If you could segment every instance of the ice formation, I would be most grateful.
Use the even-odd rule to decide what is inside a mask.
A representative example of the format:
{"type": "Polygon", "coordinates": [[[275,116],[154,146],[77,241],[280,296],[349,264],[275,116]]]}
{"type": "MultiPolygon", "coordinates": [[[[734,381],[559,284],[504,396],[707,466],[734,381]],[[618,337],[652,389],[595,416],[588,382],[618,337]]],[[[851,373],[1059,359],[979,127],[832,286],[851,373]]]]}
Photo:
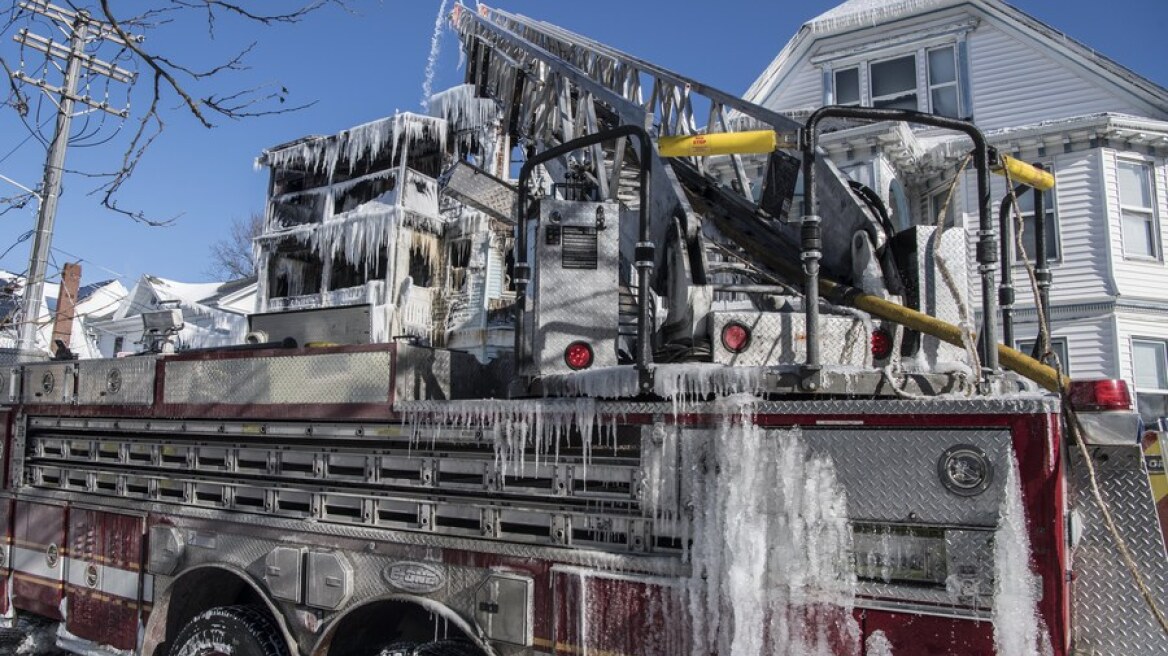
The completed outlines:
{"type": "Polygon", "coordinates": [[[574,432],[578,433],[584,451],[585,469],[594,447],[615,434],[615,423],[605,423],[598,413],[594,399],[578,398],[574,399],[510,400],[479,400],[445,401],[439,404],[425,403],[399,408],[413,431],[412,439],[421,441],[423,432],[430,433],[432,441],[444,439],[443,429],[450,429],[450,437],[465,429],[481,430],[482,439],[490,441],[493,445],[496,462],[502,474],[523,476],[529,451],[535,465],[543,459],[554,460],[558,458],[560,446],[568,443],[574,432]]]}
{"type": "Polygon", "coordinates": [[[446,14],[447,0],[442,0],[435,21],[422,89],[422,98],[421,102],[423,111],[428,110],[437,63],[441,48],[441,39],[443,22],[446,14]]]}
{"type": "Polygon", "coordinates": [[[352,169],[362,158],[376,159],[386,148],[391,148],[391,157],[395,157],[399,148],[406,144],[429,138],[436,142],[440,150],[445,150],[447,133],[447,122],[443,119],[411,113],[399,113],[394,115],[351,128],[332,136],[309,138],[295,143],[265,151],[261,156],[259,163],[275,169],[292,168],[331,174],[342,160],[352,169]]]}
{"type": "Polygon", "coordinates": [[[692,506],[692,575],[689,587],[693,654],[780,654],[798,656],[860,653],[860,630],[851,613],[856,579],[847,557],[851,549],[851,534],[846,515],[846,499],[829,459],[808,455],[798,428],[764,431],[754,423],[754,397],[739,395],[719,401],[723,413],[720,425],[703,439],[687,439],[682,442],[682,471],[688,475],[692,506]]]}
{"type": "Polygon", "coordinates": [[[993,613],[995,652],[1001,656],[1033,656],[1050,650],[1039,650],[1046,632],[1041,629],[1041,621],[1037,614],[1037,604],[1041,581],[1030,569],[1031,555],[1017,464],[1011,455],[1006,474],[1003,499],[999,511],[999,522],[994,538],[995,583],[993,613]]]}
{"type": "Polygon", "coordinates": [[[877,630],[869,634],[865,641],[865,652],[866,656],[893,656],[893,651],[892,646],[883,631],[877,630]]]}

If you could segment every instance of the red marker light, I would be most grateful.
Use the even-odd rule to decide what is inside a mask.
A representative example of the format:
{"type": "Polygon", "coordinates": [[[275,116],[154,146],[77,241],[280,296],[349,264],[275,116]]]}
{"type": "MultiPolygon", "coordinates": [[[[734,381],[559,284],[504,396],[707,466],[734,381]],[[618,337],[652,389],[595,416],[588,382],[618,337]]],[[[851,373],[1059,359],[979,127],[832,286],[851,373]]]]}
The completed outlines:
{"type": "Polygon", "coordinates": [[[739,323],[730,323],[723,327],[721,337],[723,346],[729,351],[733,353],[739,353],[745,350],[750,344],[751,334],[749,328],[739,323]]]}
{"type": "Polygon", "coordinates": [[[1102,380],[1071,381],[1069,395],[1072,406],[1077,410],[1084,411],[1132,410],[1132,402],[1126,381],[1122,380],[1106,379],[1102,380]]]}
{"type": "Polygon", "coordinates": [[[568,367],[574,370],[579,370],[589,368],[593,361],[593,352],[591,347],[587,343],[580,341],[571,343],[565,350],[564,355],[564,360],[568,367]]]}
{"type": "Polygon", "coordinates": [[[874,358],[878,360],[888,358],[891,354],[893,346],[893,339],[891,334],[882,327],[873,331],[871,338],[871,351],[874,358]]]}

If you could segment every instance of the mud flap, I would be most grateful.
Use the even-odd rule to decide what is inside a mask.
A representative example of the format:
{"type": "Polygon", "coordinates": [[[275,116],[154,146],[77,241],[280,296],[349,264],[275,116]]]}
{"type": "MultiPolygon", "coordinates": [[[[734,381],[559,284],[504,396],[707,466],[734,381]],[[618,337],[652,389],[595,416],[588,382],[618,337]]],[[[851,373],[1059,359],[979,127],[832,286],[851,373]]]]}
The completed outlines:
{"type": "MultiPolygon", "coordinates": [[[[1070,457],[1070,500],[1072,511],[1072,540],[1071,563],[1073,574],[1072,599],[1073,653],[1098,655],[1152,654],[1165,653],[1162,631],[1117,550],[1092,491],[1088,471],[1080,452],[1073,448],[1070,457]]],[[[1090,451],[1102,497],[1109,506],[1119,530],[1160,608],[1168,608],[1168,560],[1141,448],[1134,444],[1130,446],[1092,446],[1090,451]]]]}

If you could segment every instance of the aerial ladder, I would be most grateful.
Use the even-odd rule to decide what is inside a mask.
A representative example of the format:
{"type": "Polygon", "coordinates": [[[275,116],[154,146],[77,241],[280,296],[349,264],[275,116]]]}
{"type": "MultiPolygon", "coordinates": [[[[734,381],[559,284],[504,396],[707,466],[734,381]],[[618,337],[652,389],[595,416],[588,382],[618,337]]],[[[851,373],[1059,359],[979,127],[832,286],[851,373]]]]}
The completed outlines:
{"type": "MultiPolygon", "coordinates": [[[[820,362],[816,322],[820,296],[958,346],[967,346],[980,336],[979,360],[991,377],[1002,363],[1050,389],[1061,389],[1067,382],[1054,371],[1003,345],[996,345],[996,227],[990,222],[988,190],[979,193],[982,203],[977,249],[983,313],[980,335],[882,298],[904,291],[887,245],[891,231],[882,228],[878,213],[828,159],[815,156],[814,131],[788,117],[552,24],[479,4],[477,11],[458,5],[452,22],[463,40],[468,81],[481,95],[495,98],[501,106],[507,131],[536,152],[617,126],[641,126],[659,143],[656,152],[645,154],[625,137],[589,146],[588,164],[601,198],[620,198],[635,210],[638,201],[627,192],[633,181],[626,170],[638,158],[646,158],[653,184],[649,194],[649,236],[656,289],[673,293],[672,303],[691,307],[679,330],[692,330],[704,302],[699,290],[708,286],[711,269],[703,243],[722,240],[791,285],[804,288],[808,335],[804,385],[815,385],[820,362]],[[851,245],[859,232],[866,236],[876,256],[884,288],[875,294],[838,282],[852,279],[851,245]],[[808,159],[818,201],[816,209],[791,207],[802,159],[808,159]],[[726,154],[722,175],[713,175],[703,154],[726,154]],[[759,145],[758,133],[772,136],[759,145]]],[[[887,118],[931,121],[933,117],[909,112],[887,118]]],[[[991,150],[978,169],[996,163],[991,150]]],[[[1018,176],[1020,162],[1009,162],[1018,176]]]]}

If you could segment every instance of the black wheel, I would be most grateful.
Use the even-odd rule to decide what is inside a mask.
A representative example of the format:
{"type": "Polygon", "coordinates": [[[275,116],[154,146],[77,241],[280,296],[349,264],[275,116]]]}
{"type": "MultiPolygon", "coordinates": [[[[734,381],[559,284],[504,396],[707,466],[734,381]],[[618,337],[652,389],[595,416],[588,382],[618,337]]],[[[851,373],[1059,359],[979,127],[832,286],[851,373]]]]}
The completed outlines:
{"type": "Polygon", "coordinates": [[[229,606],[210,609],[194,617],[177,635],[169,652],[169,656],[290,656],[279,630],[266,613],[249,606],[229,606]]]}
{"type": "Polygon", "coordinates": [[[413,656],[483,656],[483,654],[479,649],[469,642],[457,639],[445,639],[431,642],[420,645],[415,651],[413,656]]]}
{"type": "Polygon", "coordinates": [[[416,643],[405,641],[400,641],[392,644],[382,649],[377,656],[411,656],[415,653],[416,643]]]}
{"type": "Polygon", "coordinates": [[[482,652],[468,641],[457,639],[445,639],[419,644],[411,642],[397,642],[381,650],[377,656],[483,656],[482,652]]]}

